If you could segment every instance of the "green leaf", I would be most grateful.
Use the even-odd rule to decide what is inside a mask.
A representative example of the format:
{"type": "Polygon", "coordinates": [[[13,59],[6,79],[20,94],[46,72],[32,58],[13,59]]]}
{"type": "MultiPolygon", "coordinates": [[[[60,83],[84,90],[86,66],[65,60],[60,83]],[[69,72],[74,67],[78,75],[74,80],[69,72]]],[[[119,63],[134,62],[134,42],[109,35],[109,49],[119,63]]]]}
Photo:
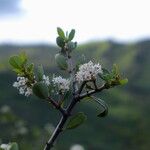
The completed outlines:
{"type": "Polygon", "coordinates": [[[20,75],[23,73],[20,69],[13,69],[13,71],[20,75]]]}
{"type": "Polygon", "coordinates": [[[115,77],[119,75],[120,74],[119,69],[119,67],[115,64],[113,64],[112,73],[113,76],[115,77]]]}
{"type": "Polygon", "coordinates": [[[82,99],[85,101],[91,101],[92,98],[88,96],[82,99]]]}
{"type": "Polygon", "coordinates": [[[110,74],[104,74],[102,73],[97,75],[103,80],[107,82],[111,80],[112,79],[112,75],[110,74]]]}
{"type": "Polygon", "coordinates": [[[103,68],[102,69],[103,73],[98,74],[98,75],[100,78],[108,83],[110,82],[111,84],[112,80],[114,82],[115,80],[115,82],[120,78],[120,74],[118,66],[115,64],[114,64],[111,72],[110,73],[107,69],[103,68]]]}
{"type": "Polygon", "coordinates": [[[125,79],[119,80],[120,85],[124,85],[128,83],[128,79],[126,77],[125,79]]]}
{"type": "Polygon", "coordinates": [[[38,81],[42,81],[43,80],[44,70],[42,65],[39,65],[37,69],[37,73],[38,81]]]}
{"type": "Polygon", "coordinates": [[[11,148],[8,150],[19,150],[18,144],[14,142],[9,144],[11,145],[11,148]]]}
{"type": "Polygon", "coordinates": [[[55,55],[55,60],[58,67],[62,70],[67,70],[68,66],[68,65],[64,56],[59,53],[55,55]]]}
{"type": "Polygon", "coordinates": [[[112,75],[107,69],[103,68],[102,69],[103,72],[98,74],[99,77],[103,80],[107,82],[112,79],[112,75]]]}
{"type": "Polygon", "coordinates": [[[23,62],[22,61],[20,57],[18,56],[11,56],[9,60],[10,65],[14,68],[17,69],[22,69],[23,62]]]}
{"type": "Polygon", "coordinates": [[[67,45],[69,50],[72,50],[76,48],[77,46],[77,42],[68,42],[68,44],[67,45]]]}
{"type": "Polygon", "coordinates": [[[84,123],[84,122],[87,118],[87,116],[82,112],[77,113],[75,116],[74,116],[70,118],[69,122],[67,124],[66,129],[73,129],[79,126],[84,123]]]}
{"type": "Polygon", "coordinates": [[[74,38],[75,34],[75,30],[73,28],[69,34],[69,38],[67,39],[70,41],[74,38]]]}
{"type": "Polygon", "coordinates": [[[20,60],[21,58],[22,64],[25,64],[27,61],[27,54],[25,52],[21,52],[19,55],[20,60]]]}
{"type": "Polygon", "coordinates": [[[59,27],[57,27],[57,32],[60,37],[65,40],[66,39],[64,31],[59,27]]]}
{"type": "Polygon", "coordinates": [[[91,97],[92,99],[101,106],[102,110],[101,111],[97,116],[99,117],[103,117],[107,116],[108,112],[108,107],[106,103],[104,102],[106,101],[104,101],[99,98],[92,96],[91,97]]]}
{"type": "Polygon", "coordinates": [[[57,45],[62,48],[65,46],[65,43],[63,38],[59,37],[57,37],[56,40],[57,45]]]}
{"type": "Polygon", "coordinates": [[[103,74],[109,74],[110,73],[106,68],[102,68],[103,74]]]}
{"type": "Polygon", "coordinates": [[[41,82],[37,82],[39,83],[35,83],[32,89],[34,94],[38,97],[42,99],[44,99],[48,97],[49,95],[49,90],[45,83],[41,82]]]}
{"type": "Polygon", "coordinates": [[[33,63],[31,64],[27,67],[27,71],[30,73],[32,73],[34,70],[34,64],[33,63]]]}
{"type": "Polygon", "coordinates": [[[99,117],[104,117],[108,115],[108,109],[106,109],[104,110],[97,115],[99,117]]]}

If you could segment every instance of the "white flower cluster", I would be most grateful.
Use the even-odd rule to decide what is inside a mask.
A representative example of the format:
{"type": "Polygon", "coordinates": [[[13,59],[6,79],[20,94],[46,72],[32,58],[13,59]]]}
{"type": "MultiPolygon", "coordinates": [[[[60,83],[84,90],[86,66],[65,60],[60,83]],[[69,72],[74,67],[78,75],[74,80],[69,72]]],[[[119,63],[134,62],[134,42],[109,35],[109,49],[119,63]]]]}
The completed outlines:
{"type": "Polygon", "coordinates": [[[27,96],[27,97],[32,94],[32,88],[27,85],[28,79],[27,78],[18,76],[17,78],[17,82],[15,82],[13,83],[13,87],[15,87],[19,90],[19,94],[27,96]]]}
{"type": "Polygon", "coordinates": [[[98,63],[99,64],[95,64],[91,61],[89,61],[89,62],[84,64],[79,67],[79,70],[76,75],[76,79],[79,83],[85,81],[91,80],[92,79],[97,77],[95,76],[99,73],[102,73],[101,65],[98,63]]]}
{"type": "Polygon", "coordinates": [[[70,80],[62,78],[61,76],[57,76],[59,77],[54,77],[52,81],[54,84],[54,86],[57,86],[59,91],[63,93],[64,93],[64,92],[69,90],[70,80]]]}
{"type": "Polygon", "coordinates": [[[48,87],[50,84],[49,76],[43,75],[43,81],[48,87]]]}

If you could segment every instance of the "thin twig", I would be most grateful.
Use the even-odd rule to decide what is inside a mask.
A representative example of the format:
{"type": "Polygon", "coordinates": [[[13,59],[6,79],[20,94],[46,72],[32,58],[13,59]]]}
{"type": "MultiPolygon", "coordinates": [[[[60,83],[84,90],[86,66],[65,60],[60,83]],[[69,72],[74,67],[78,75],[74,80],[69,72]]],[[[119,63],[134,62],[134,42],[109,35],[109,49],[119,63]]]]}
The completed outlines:
{"type": "Polygon", "coordinates": [[[96,82],[96,78],[94,81],[93,79],[93,82],[95,89],[98,89],[96,82]]]}
{"type": "Polygon", "coordinates": [[[82,94],[77,96],[77,98],[81,100],[82,99],[95,93],[100,92],[105,89],[107,89],[107,88],[104,83],[101,87],[94,90],[89,91],[88,93],[84,93],[82,94]]]}
{"type": "Polygon", "coordinates": [[[58,110],[63,114],[61,115],[66,115],[66,110],[62,108],[59,104],[50,97],[48,97],[47,100],[49,102],[58,110]]]}
{"type": "Polygon", "coordinates": [[[78,100],[73,98],[66,110],[66,114],[62,116],[56,128],[55,129],[55,130],[52,135],[48,142],[47,142],[45,147],[44,150],[50,150],[52,148],[55,141],[58,136],[63,130],[63,128],[66,122],[70,116],[72,110],[78,101],[78,100]]]}
{"type": "Polygon", "coordinates": [[[61,132],[64,125],[67,119],[67,117],[62,116],[62,117],[59,122],[56,128],[55,129],[55,130],[52,135],[48,142],[47,142],[45,147],[44,150],[50,150],[54,145],[54,143],[56,139],[61,132]]]}
{"type": "Polygon", "coordinates": [[[82,91],[87,82],[85,80],[81,85],[78,91],[78,94],[81,94],[82,91]]]}

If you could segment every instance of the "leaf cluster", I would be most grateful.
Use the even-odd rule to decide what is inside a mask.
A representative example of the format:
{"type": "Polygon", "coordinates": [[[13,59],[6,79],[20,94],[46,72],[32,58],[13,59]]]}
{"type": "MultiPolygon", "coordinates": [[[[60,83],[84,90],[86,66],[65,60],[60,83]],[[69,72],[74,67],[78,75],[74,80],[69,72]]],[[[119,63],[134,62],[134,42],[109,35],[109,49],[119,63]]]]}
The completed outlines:
{"type": "Polygon", "coordinates": [[[113,70],[109,71],[105,68],[102,68],[103,72],[100,74],[98,74],[100,78],[106,82],[106,86],[109,88],[117,85],[125,85],[128,81],[128,79],[126,78],[122,79],[119,69],[119,67],[115,64],[114,64],[112,69],[113,70]]]}
{"type": "Polygon", "coordinates": [[[56,41],[57,45],[61,48],[61,52],[64,56],[66,53],[69,53],[77,47],[77,42],[73,42],[72,40],[73,40],[75,35],[75,31],[73,28],[68,35],[68,33],[67,31],[65,35],[65,32],[59,27],[57,28],[58,38],[57,36],[56,41]]]}
{"type": "Polygon", "coordinates": [[[28,78],[30,83],[34,83],[34,64],[32,63],[28,63],[28,58],[25,52],[21,52],[19,55],[15,55],[10,57],[9,62],[10,66],[11,64],[12,69],[18,76],[22,76],[28,78]]]}

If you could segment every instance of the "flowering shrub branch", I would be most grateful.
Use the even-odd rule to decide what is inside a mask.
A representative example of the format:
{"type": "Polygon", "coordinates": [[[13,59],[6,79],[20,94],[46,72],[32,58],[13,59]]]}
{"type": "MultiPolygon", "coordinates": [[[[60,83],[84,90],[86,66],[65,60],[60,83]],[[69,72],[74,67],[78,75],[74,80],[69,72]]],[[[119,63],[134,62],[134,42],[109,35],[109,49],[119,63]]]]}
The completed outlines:
{"type": "Polygon", "coordinates": [[[25,95],[27,97],[33,94],[42,99],[43,99],[49,103],[62,114],[62,116],[54,132],[51,137],[46,144],[44,150],[50,150],[54,145],[54,143],[61,132],[68,129],[72,129],[77,127],[83,123],[87,118],[85,114],[80,112],[76,114],[72,114],[72,111],[78,102],[85,98],[89,98],[100,105],[103,108],[98,115],[98,117],[103,117],[107,115],[108,109],[107,105],[104,101],[97,97],[93,96],[93,94],[98,93],[104,90],[104,89],[108,89],[114,87],[118,85],[123,85],[127,83],[128,79],[122,79],[117,65],[114,65],[111,71],[109,71],[101,66],[99,63],[95,63],[91,61],[79,65],[78,70],[72,59],[72,52],[77,46],[77,42],[73,42],[75,34],[74,28],[68,35],[68,32],[65,34],[61,28],[57,28],[58,36],[56,40],[57,44],[60,49],[59,53],[55,55],[55,60],[57,65],[60,69],[65,71],[69,73],[70,78],[64,78],[61,76],[57,76],[53,75],[53,77],[46,76],[43,69],[42,65],[38,66],[36,74],[35,69],[33,64],[28,63],[27,55],[24,53],[14,56],[10,58],[9,62],[12,67],[13,71],[17,73],[18,77],[16,82],[12,85],[19,90],[19,94],[25,95]],[[66,99],[69,99],[69,103],[65,105],[66,99]]]}

